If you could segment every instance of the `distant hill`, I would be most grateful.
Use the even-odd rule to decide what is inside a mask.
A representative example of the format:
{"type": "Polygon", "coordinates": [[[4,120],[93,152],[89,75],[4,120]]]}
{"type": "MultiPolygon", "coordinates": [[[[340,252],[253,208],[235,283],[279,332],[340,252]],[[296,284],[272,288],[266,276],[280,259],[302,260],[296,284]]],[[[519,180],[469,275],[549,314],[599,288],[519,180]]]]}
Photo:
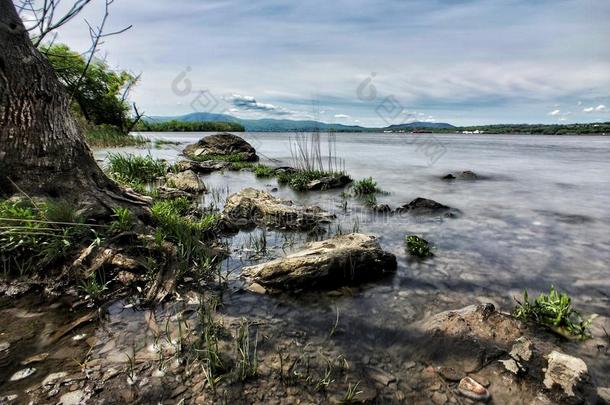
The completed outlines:
{"type": "Polygon", "coordinates": [[[386,130],[391,130],[395,131],[402,130],[425,129],[440,128],[445,129],[454,128],[452,125],[443,123],[417,122],[391,126],[383,128],[370,128],[354,125],[333,124],[310,120],[267,119],[242,119],[229,115],[200,112],[196,112],[181,116],[165,117],[160,116],[152,117],[147,117],[145,121],[159,123],[174,120],[182,122],[193,122],[210,121],[232,123],[242,125],[246,131],[253,132],[302,132],[324,131],[347,132],[380,132],[386,130]]]}

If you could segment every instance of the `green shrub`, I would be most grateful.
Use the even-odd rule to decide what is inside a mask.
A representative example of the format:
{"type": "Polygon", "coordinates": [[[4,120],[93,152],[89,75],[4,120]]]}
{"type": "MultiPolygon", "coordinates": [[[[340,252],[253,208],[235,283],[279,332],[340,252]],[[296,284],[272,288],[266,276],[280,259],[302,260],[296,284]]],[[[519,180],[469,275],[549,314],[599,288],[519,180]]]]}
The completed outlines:
{"type": "Polygon", "coordinates": [[[259,164],[255,166],[254,171],[256,177],[266,178],[269,177],[273,177],[275,174],[275,168],[273,167],[260,164],[259,164]]]}
{"type": "Polygon", "coordinates": [[[417,236],[413,235],[408,235],[405,240],[407,249],[410,255],[422,258],[432,256],[430,249],[429,243],[425,240],[417,236]]]}
{"type": "Polygon", "coordinates": [[[383,191],[377,187],[377,183],[370,177],[368,178],[362,179],[355,182],[352,186],[353,191],[356,196],[361,196],[379,193],[383,191]]]}
{"type": "Polygon", "coordinates": [[[514,316],[519,319],[531,322],[548,327],[555,332],[565,337],[574,337],[583,340],[591,336],[589,328],[595,316],[592,316],[586,320],[582,318],[581,314],[572,308],[571,303],[571,298],[565,293],[558,292],[552,285],[549,294],[542,294],[531,303],[527,291],[525,289],[522,303],[516,299],[517,305],[514,311],[514,316]]]}
{"type": "Polygon", "coordinates": [[[101,124],[94,126],[85,130],[85,138],[90,147],[99,148],[123,147],[130,146],[141,146],[147,144],[149,141],[144,137],[140,135],[132,135],[122,132],[114,126],[101,124]]]}
{"type": "Polygon", "coordinates": [[[335,172],[330,172],[315,170],[298,170],[296,171],[282,171],[278,172],[277,177],[278,183],[287,185],[291,188],[297,191],[304,191],[308,189],[308,184],[313,181],[326,177],[336,177],[344,175],[343,173],[335,172]]]}
{"type": "Polygon", "coordinates": [[[236,153],[232,154],[210,154],[190,157],[194,160],[202,162],[205,161],[217,161],[234,162],[232,163],[239,162],[247,162],[247,154],[243,153],[236,153]]]}
{"type": "Polygon", "coordinates": [[[113,208],[113,216],[115,219],[110,223],[108,231],[112,234],[117,234],[131,230],[133,227],[134,221],[133,216],[129,209],[117,207],[118,208],[113,208]]]}

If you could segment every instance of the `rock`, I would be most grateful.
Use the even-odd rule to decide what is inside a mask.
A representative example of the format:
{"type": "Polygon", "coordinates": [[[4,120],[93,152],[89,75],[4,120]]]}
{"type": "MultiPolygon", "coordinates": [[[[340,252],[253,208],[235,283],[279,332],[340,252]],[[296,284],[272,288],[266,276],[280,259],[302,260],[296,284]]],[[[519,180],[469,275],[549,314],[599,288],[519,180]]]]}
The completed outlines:
{"type": "Polygon", "coordinates": [[[181,172],[190,170],[198,174],[208,174],[213,172],[227,169],[231,167],[231,163],[223,161],[217,161],[213,160],[200,162],[189,160],[182,160],[173,165],[171,171],[176,172],[181,172]]]}
{"type": "Polygon", "coordinates": [[[377,367],[371,366],[367,366],[365,370],[370,378],[383,386],[387,386],[391,383],[396,381],[396,377],[389,373],[377,367]]]}
{"type": "Polygon", "coordinates": [[[392,211],[391,207],[387,204],[377,204],[372,207],[372,210],[376,212],[383,213],[389,213],[392,211]]]}
{"type": "Polygon", "coordinates": [[[156,188],[158,195],[158,199],[174,199],[180,197],[192,198],[191,194],[185,191],[179,190],[180,189],[164,186],[160,186],[156,188]]]}
{"type": "Polygon", "coordinates": [[[511,358],[506,360],[499,360],[509,372],[516,374],[526,371],[528,362],[533,358],[533,343],[526,337],[522,336],[515,341],[509,354],[511,358]]]}
{"type": "Polygon", "coordinates": [[[263,225],[294,230],[309,230],[323,223],[327,223],[335,217],[316,206],[308,207],[302,207],[294,206],[292,202],[276,198],[266,192],[251,188],[247,188],[228,197],[222,214],[221,221],[235,228],[249,228],[259,225],[263,225]]]}
{"type": "Polygon", "coordinates": [[[441,178],[444,180],[475,180],[479,179],[479,175],[478,177],[476,173],[468,170],[463,172],[455,173],[451,173],[446,175],[441,178]]]}
{"type": "Polygon", "coordinates": [[[29,357],[21,362],[22,365],[27,365],[38,362],[44,361],[49,355],[49,353],[43,353],[29,357]]]}
{"type": "Polygon", "coordinates": [[[463,373],[459,372],[455,369],[452,367],[448,367],[442,366],[436,368],[436,372],[443,378],[446,380],[454,382],[460,381],[462,378],[463,373]]]}
{"type": "Polygon", "coordinates": [[[453,217],[459,215],[459,210],[450,207],[429,199],[419,197],[409,203],[404,205],[396,210],[397,213],[409,213],[415,215],[443,215],[449,217],[453,217]]]}
{"type": "Polygon", "coordinates": [[[240,137],[229,133],[221,133],[204,137],[195,144],[189,145],[185,148],[183,153],[187,156],[192,157],[201,157],[207,155],[213,155],[217,156],[228,155],[234,155],[239,154],[242,160],[252,162],[258,160],[255,149],[247,142],[240,137]]]}
{"type": "Polygon", "coordinates": [[[306,245],[303,250],[269,262],[244,268],[241,274],[252,279],[263,286],[281,289],[316,288],[331,288],[343,285],[366,281],[377,278],[386,272],[395,270],[397,264],[395,256],[382,250],[378,242],[373,236],[353,233],[318,242],[313,242],[306,245]]]}
{"type": "Polygon", "coordinates": [[[43,381],[41,385],[44,387],[45,386],[54,384],[59,380],[64,378],[69,374],[66,372],[57,372],[55,373],[49,374],[43,381]]]}
{"type": "Polygon", "coordinates": [[[14,394],[10,395],[2,396],[0,396],[0,404],[7,404],[12,402],[18,398],[18,395],[14,394]]]}
{"type": "Polygon", "coordinates": [[[320,178],[312,181],[307,184],[306,189],[309,190],[326,190],[336,188],[341,188],[352,182],[352,180],[349,176],[345,175],[340,175],[336,176],[329,176],[320,178]]]}
{"type": "Polygon", "coordinates": [[[196,174],[190,170],[177,173],[168,173],[166,176],[166,185],[170,187],[175,188],[182,191],[191,192],[202,192],[206,191],[206,187],[196,174]]]}
{"type": "Polygon", "coordinates": [[[487,401],[490,397],[489,391],[479,383],[470,377],[464,377],[460,382],[458,386],[458,391],[464,396],[473,400],[478,401],[487,401]]]}
{"type": "Polygon", "coordinates": [[[517,361],[512,358],[504,360],[502,360],[498,361],[502,364],[506,370],[517,375],[523,371],[525,371],[523,369],[517,361]]]}
{"type": "Polygon", "coordinates": [[[10,346],[10,343],[6,342],[0,342],[0,352],[7,350],[10,346]]]}
{"type": "Polygon", "coordinates": [[[565,354],[553,350],[548,356],[548,364],[543,383],[545,387],[551,390],[554,387],[560,387],[560,397],[579,397],[583,400],[582,393],[586,387],[590,385],[590,379],[587,367],[585,363],[582,359],[565,354]]]}
{"type": "Polygon", "coordinates": [[[248,290],[257,294],[261,294],[262,295],[266,294],[267,290],[264,287],[257,283],[252,283],[249,287],[248,285],[248,290]]]}
{"type": "Polygon", "coordinates": [[[36,372],[36,368],[27,368],[19,371],[15,373],[10,377],[10,381],[18,381],[26,378],[30,376],[36,372]]]}
{"type": "Polygon", "coordinates": [[[599,387],[597,390],[597,395],[599,399],[599,400],[603,401],[602,403],[610,404],[610,387],[599,387]]]}
{"type": "Polygon", "coordinates": [[[85,394],[82,390],[74,390],[76,391],[69,392],[61,396],[58,402],[63,405],[77,405],[81,404],[85,402],[87,398],[85,394]]]}
{"type": "Polygon", "coordinates": [[[129,285],[135,282],[140,278],[136,276],[136,275],[132,273],[127,271],[122,270],[117,273],[116,278],[121,284],[125,285],[129,285]]]}

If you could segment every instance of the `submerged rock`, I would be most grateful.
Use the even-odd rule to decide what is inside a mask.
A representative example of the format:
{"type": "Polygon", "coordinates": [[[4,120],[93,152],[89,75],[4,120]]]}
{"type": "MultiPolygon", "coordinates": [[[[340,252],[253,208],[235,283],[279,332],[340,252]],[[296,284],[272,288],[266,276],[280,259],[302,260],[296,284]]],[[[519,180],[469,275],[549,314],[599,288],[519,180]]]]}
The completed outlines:
{"type": "Polygon", "coordinates": [[[246,228],[263,225],[294,230],[306,230],[311,229],[322,223],[327,223],[335,217],[316,206],[303,207],[293,205],[292,201],[281,200],[264,191],[248,188],[228,197],[220,220],[230,227],[238,228],[246,228]]]}
{"type": "Polygon", "coordinates": [[[353,233],[318,242],[313,242],[306,245],[303,250],[269,262],[244,268],[242,274],[247,277],[251,278],[260,285],[280,289],[304,289],[319,288],[323,289],[363,282],[377,278],[388,272],[396,269],[396,257],[392,254],[383,251],[375,237],[369,235],[353,233]]]}
{"type": "Polygon", "coordinates": [[[462,172],[448,174],[442,177],[443,180],[475,180],[480,179],[478,175],[472,171],[467,170],[462,172]]]}
{"type": "Polygon", "coordinates": [[[199,178],[192,170],[187,170],[182,172],[176,173],[168,173],[166,176],[166,185],[173,188],[183,191],[188,192],[204,192],[206,188],[202,181],[199,178]]]}
{"type": "Polygon", "coordinates": [[[415,215],[443,215],[449,217],[457,216],[461,211],[458,210],[429,199],[419,197],[404,205],[396,209],[396,213],[409,213],[415,215]]]}
{"type": "Polygon", "coordinates": [[[464,396],[473,400],[478,401],[487,401],[490,397],[489,391],[482,385],[470,377],[466,377],[461,379],[458,387],[458,391],[464,396]]]}
{"type": "Polygon", "coordinates": [[[189,193],[175,188],[164,186],[159,186],[156,190],[158,194],[158,199],[172,199],[180,197],[185,197],[189,198],[194,197],[189,193]]]}
{"type": "Polygon", "coordinates": [[[10,381],[18,381],[26,378],[30,376],[36,372],[36,368],[31,367],[29,368],[23,369],[15,373],[10,377],[10,381]]]}
{"type": "Polygon", "coordinates": [[[202,157],[206,155],[222,156],[239,155],[241,161],[257,161],[258,157],[255,150],[250,144],[240,137],[229,133],[218,133],[220,134],[211,135],[203,138],[196,143],[188,146],[184,149],[184,155],[191,157],[202,157]]]}

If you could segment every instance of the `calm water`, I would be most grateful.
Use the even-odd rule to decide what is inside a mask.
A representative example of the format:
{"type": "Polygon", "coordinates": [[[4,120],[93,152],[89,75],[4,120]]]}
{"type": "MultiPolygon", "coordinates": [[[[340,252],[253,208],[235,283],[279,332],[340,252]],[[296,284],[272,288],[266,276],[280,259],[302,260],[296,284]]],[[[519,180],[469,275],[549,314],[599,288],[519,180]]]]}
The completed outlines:
{"type": "MultiPolygon", "coordinates": [[[[388,194],[377,199],[395,208],[417,197],[429,198],[462,210],[463,216],[453,219],[373,216],[356,201],[349,201],[347,213],[341,213],[339,191],[296,194],[285,188],[280,188],[278,195],[306,204],[317,204],[339,215],[338,222],[345,231],[355,225],[362,231],[380,235],[382,246],[399,256],[399,270],[393,282],[397,286],[417,286],[468,294],[496,297],[498,303],[510,304],[511,298],[524,288],[543,290],[552,284],[578,297],[578,304],[589,311],[610,315],[610,185],[610,137],[534,136],[495,135],[491,136],[458,135],[364,134],[338,134],[330,139],[322,134],[321,148],[325,154],[330,143],[347,171],[354,179],[372,176],[388,194]],[[436,247],[435,257],[422,263],[410,261],[404,253],[403,239],[406,233],[422,235],[436,247]],[[481,176],[483,180],[446,182],[439,179],[446,173],[471,169],[481,176]],[[435,148],[434,160],[426,147],[431,145],[435,148]]],[[[246,133],[241,135],[255,147],[263,159],[281,165],[291,165],[291,147],[295,147],[295,135],[288,133],[246,133]]],[[[258,180],[250,173],[214,173],[203,178],[209,188],[220,188],[234,192],[246,186],[268,189],[277,185],[273,179],[258,180]]],[[[206,134],[199,133],[180,134],[153,133],[150,137],[192,143],[206,134]]],[[[179,155],[183,145],[160,150],[133,150],[134,153],[149,153],[172,161],[179,155]]]]}

